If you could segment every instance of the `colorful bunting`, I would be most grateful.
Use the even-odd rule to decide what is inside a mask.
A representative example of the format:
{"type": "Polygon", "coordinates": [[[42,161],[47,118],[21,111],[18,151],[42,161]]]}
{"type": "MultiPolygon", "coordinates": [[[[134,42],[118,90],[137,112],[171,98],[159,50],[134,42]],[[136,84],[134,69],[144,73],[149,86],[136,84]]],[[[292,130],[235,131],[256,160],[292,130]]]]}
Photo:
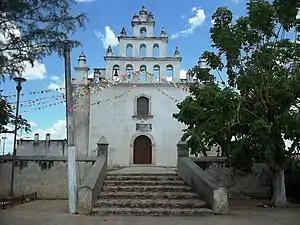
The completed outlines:
{"type": "MultiPolygon", "coordinates": [[[[78,85],[74,85],[73,99],[76,100],[91,94],[96,94],[103,91],[108,88],[118,85],[122,81],[128,81],[129,84],[133,84],[124,91],[124,92],[113,98],[116,99],[117,99],[130,94],[132,88],[137,88],[138,83],[134,83],[129,80],[131,80],[135,82],[140,80],[141,70],[139,70],[132,73],[132,76],[124,74],[118,82],[110,80],[104,79],[99,82],[91,82],[87,84],[78,85]]],[[[34,99],[21,101],[20,107],[30,107],[40,105],[42,106],[35,108],[34,107],[33,111],[47,108],[53,106],[63,103],[65,98],[65,94],[63,94],[54,96],[38,98],[34,99]],[[52,101],[56,103],[46,104],[52,101]]],[[[165,79],[160,79],[161,82],[169,84],[169,85],[180,89],[186,92],[189,92],[189,88],[184,85],[172,81],[168,81],[165,79]]],[[[166,93],[161,89],[155,80],[152,84],[161,94],[167,97],[175,103],[181,102],[178,99],[171,96],[166,93]]],[[[39,91],[29,92],[29,95],[36,95],[47,94],[53,91],[61,91],[65,88],[56,88],[58,89],[45,90],[39,91]]],[[[88,105],[76,104],[72,107],[66,108],[70,112],[76,108],[83,108],[88,105]]],[[[101,100],[97,102],[92,103],[89,105],[98,105],[101,103],[110,101],[112,98],[107,98],[101,100]]],[[[153,79],[155,76],[148,72],[145,75],[153,79]]],[[[7,99],[12,97],[16,97],[15,93],[14,95],[2,96],[7,99]]],[[[22,112],[32,111],[32,110],[26,110],[22,112]]],[[[16,102],[11,102],[11,104],[16,104],[16,102]]],[[[23,96],[25,94],[20,94],[23,96]]]]}

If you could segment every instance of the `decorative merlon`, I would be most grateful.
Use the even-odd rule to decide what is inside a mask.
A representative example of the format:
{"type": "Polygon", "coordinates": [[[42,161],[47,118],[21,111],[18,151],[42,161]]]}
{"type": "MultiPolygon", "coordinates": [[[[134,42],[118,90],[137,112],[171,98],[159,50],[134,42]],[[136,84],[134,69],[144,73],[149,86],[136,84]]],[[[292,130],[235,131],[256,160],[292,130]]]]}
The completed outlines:
{"type": "Polygon", "coordinates": [[[144,14],[142,13],[146,14],[147,12],[146,7],[144,5],[141,7],[140,14],[144,14]]]}
{"type": "Polygon", "coordinates": [[[135,13],[133,17],[133,21],[138,21],[139,20],[139,16],[138,13],[135,13]]]}
{"type": "Polygon", "coordinates": [[[174,57],[180,57],[180,53],[178,47],[175,48],[174,57]]]}
{"type": "Polygon", "coordinates": [[[121,38],[122,37],[126,37],[127,35],[125,28],[126,27],[123,27],[120,33],[121,38]]]}
{"type": "Polygon", "coordinates": [[[50,141],[50,133],[47,133],[46,136],[45,140],[46,138],[46,141],[50,141]]]}
{"type": "Polygon", "coordinates": [[[166,31],[164,27],[162,27],[160,35],[162,37],[166,37],[167,35],[166,36],[166,31]]]}
{"type": "Polygon", "coordinates": [[[106,52],[106,56],[113,56],[113,52],[111,46],[109,45],[106,52]]]}
{"type": "Polygon", "coordinates": [[[108,145],[108,143],[105,137],[103,136],[102,136],[97,143],[97,145],[108,145]]]}
{"type": "Polygon", "coordinates": [[[40,134],[36,133],[34,135],[34,139],[35,143],[37,141],[39,141],[39,135],[40,134]]]}
{"type": "Polygon", "coordinates": [[[86,67],[86,57],[83,52],[82,52],[79,57],[78,60],[78,67],[86,67]]]}
{"type": "Polygon", "coordinates": [[[153,12],[149,12],[147,19],[148,22],[154,22],[154,17],[152,13],[153,12]]]}

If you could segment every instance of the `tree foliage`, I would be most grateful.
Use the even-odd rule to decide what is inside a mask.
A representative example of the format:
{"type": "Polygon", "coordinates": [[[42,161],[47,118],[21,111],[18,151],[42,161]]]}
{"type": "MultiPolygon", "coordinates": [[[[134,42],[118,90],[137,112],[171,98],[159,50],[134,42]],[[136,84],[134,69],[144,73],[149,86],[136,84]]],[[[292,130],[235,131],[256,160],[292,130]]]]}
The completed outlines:
{"type": "Polygon", "coordinates": [[[25,63],[30,63],[32,66],[36,60],[42,60],[46,55],[50,55],[55,52],[61,54],[63,45],[67,43],[71,48],[80,45],[79,41],[70,39],[69,35],[74,33],[78,27],[83,27],[86,19],[85,14],[71,15],[71,6],[76,2],[73,0],[61,0],[57,1],[53,0],[35,0],[31,1],[25,0],[11,0],[7,1],[1,1],[0,20],[0,74],[4,79],[6,75],[12,76],[23,73],[25,67],[25,63]]]}
{"type": "Polygon", "coordinates": [[[300,20],[296,18],[297,13],[300,6],[300,0],[275,0],[271,3],[265,0],[250,0],[247,4],[247,14],[233,22],[233,13],[225,7],[218,8],[212,17],[214,23],[210,31],[212,44],[215,52],[204,52],[202,56],[206,61],[210,68],[206,69],[195,66],[190,72],[199,79],[199,84],[194,85],[191,89],[191,96],[178,104],[179,112],[173,115],[177,120],[188,125],[183,138],[187,140],[188,145],[195,151],[205,152],[213,145],[218,145],[223,153],[238,167],[249,170],[254,162],[266,162],[273,172],[273,186],[274,190],[272,203],[277,206],[286,205],[284,182],[284,172],[290,164],[293,154],[300,149],[300,75],[299,71],[300,45],[295,40],[295,32],[300,30],[300,20]],[[227,80],[222,85],[216,80],[226,73],[227,80]],[[290,142],[292,146],[287,146],[286,141],[290,142]]]}
{"type": "MultiPolygon", "coordinates": [[[[0,75],[1,77],[0,82],[5,80],[6,77],[12,78],[16,75],[22,75],[26,66],[34,66],[35,62],[43,60],[45,56],[57,53],[61,56],[63,48],[66,44],[70,49],[80,45],[79,41],[70,39],[70,35],[74,33],[77,29],[83,27],[86,20],[85,14],[73,15],[70,7],[76,3],[74,0],[5,0],[0,2],[0,75]]],[[[12,130],[7,130],[7,125],[13,125],[15,121],[12,108],[5,99],[1,99],[0,106],[0,133],[12,133],[12,130]]],[[[21,127],[25,128],[25,131],[29,131],[30,126],[26,120],[20,117],[18,120],[18,129],[21,127]]]]}
{"type": "MultiPolygon", "coordinates": [[[[7,126],[14,126],[15,122],[16,122],[16,118],[14,114],[13,110],[10,104],[6,101],[3,99],[1,99],[0,104],[0,134],[14,133],[14,129],[16,128],[11,129],[7,126]]],[[[17,130],[22,129],[24,129],[25,132],[30,132],[30,125],[27,120],[19,116],[17,122],[17,130]]]]}

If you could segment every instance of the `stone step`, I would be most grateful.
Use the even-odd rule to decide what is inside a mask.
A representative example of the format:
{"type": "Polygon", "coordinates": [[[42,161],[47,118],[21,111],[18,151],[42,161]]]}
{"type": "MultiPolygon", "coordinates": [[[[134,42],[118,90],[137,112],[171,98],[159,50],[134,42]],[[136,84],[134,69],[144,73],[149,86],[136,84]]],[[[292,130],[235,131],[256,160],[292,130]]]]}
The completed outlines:
{"type": "Polygon", "coordinates": [[[108,200],[106,199],[97,200],[95,204],[96,207],[117,208],[168,208],[172,209],[177,208],[183,209],[181,208],[203,208],[207,207],[207,203],[199,199],[120,199],[112,199],[108,200]]]}
{"type": "Polygon", "coordinates": [[[178,174],[174,172],[175,173],[117,173],[113,172],[113,173],[108,172],[107,175],[110,176],[165,176],[178,177],[178,174]]]}
{"type": "Polygon", "coordinates": [[[162,181],[173,180],[171,181],[177,180],[181,180],[179,176],[175,175],[176,176],[170,175],[170,176],[152,175],[112,175],[107,175],[106,180],[139,180],[156,181],[162,181]]]}
{"type": "Polygon", "coordinates": [[[150,185],[162,185],[173,186],[177,186],[186,185],[184,184],[186,183],[181,180],[106,180],[104,184],[106,186],[122,185],[126,186],[131,185],[143,185],[147,186],[150,185]]]}
{"type": "Polygon", "coordinates": [[[192,191],[192,188],[185,185],[179,186],[170,186],[159,185],[155,186],[103,186],[102,189],[105,193],[105,191],[110,191],[110,192],[114,191],[129,192],[158,192],[156,191],[165,192],[185,192],[192,191]]]}
{"type": "Polygon", "coordinates": [[[123,192],[119,191],[113,192],[103,191],[105,192],[102,192],[97,196],[101,199],[199,199],[199,197],[196,193],[190,192],[123,192]]]}
{"type": "Polygon", "coordinates": [[[213,215],[213,211],[210,209],[204,208],[184,209],[180,209],[158,208],[104,208],[95,207],[92,211],[92,215],[110,216],[114,215],[125,216],[208,216],[213,215]]]}

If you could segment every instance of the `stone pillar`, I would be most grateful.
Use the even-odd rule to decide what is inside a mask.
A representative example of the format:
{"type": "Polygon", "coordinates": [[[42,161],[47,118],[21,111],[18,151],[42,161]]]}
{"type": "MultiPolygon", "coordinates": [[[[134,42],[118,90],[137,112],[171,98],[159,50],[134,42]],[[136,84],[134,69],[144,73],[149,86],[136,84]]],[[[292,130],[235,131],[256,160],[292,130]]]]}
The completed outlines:
{"type": "Polygon", "coordinates": [[[104,136],[102,136],[97,143],[98,148],[97,151],[97,155],[98,157],[103,156],[107,157],[106,158],[106,162],[107,161],[108,153],[108,147],[109,145],[107,141],[104,136]]]}
{"type": "Polygon", "coordinates": [[[39,140],[39,135],[40,134],[36,133],[34,135],[34,142],[38,142],[39,140]]]}
{"type": "Polygon", "coordinates": [[[189,157],[189,148],[187,146],[186,142],[181,140],[181,138],[177,145],[177,166],[179,162],[179,160],[180,158],[185,157],[189,157]]]}

